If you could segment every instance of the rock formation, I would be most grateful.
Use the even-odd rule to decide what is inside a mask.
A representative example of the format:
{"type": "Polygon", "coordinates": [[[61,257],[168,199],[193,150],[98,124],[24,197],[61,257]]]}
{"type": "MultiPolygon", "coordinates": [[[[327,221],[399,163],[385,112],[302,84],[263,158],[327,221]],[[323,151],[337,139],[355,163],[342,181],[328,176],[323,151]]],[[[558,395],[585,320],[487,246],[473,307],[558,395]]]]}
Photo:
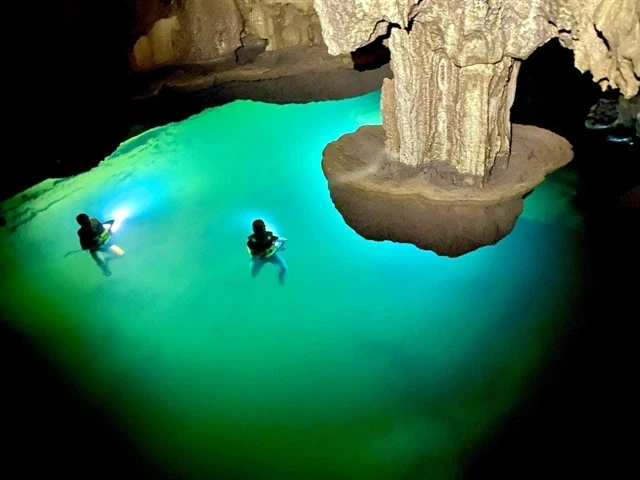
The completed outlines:
{"type": "MultiPolygon", "coordinates": [[[[385,80],[381,104],[384,134],[385,148],[375,167],[340,154],[340,147],[327,148],[323,162],[337,207],[344,214],[348,201],[344,188],[358,189],[357,196],[371,188],[371,175],[376,172],[376,197],[366,208],[375,212],[383,194],[390,196],[411,193],[431,202],[424,215],[434,216],[434,202],[439,204],[443,213],[454,202],[483,197],[484,207],[518,201],[545,177],[530,171],[538,163],[546,165],[544,174],[567,163],[566,153],[552,159],[535,161],[516,178],[503,173],[513,159],[513,144],[526,138],[513,138],[510,116],[520,62],[553,37],[559,37],[563,45],[574,50],[576,66],[583,71],[589,70],[602,88],[619,88],[626,97],[636,95],[640,82],[640,2],[632,0],[314,0],[321,22],[324,40],[331,54],[339,54],[359,48],[387,34],[394,80],[385,80]],[[350,175],[348,171],[356,166],[369,174],[350,175]],[[477,189],[501,191],[500,195],[478,194],[477,189]],[[333,193],[338,184],[341,191],[339,203],[333,193]],[[420,178],[420,188],[415,188],[416,178],[420,178]],[[501,183],[510,179],[511,188],[501,183]]],[[[455,256],[488,243],[482,238],[470,239],[466,228],[462,227],[457,238],[449,238],[449,247],[438,253],[455,256]]],[[[365,236],[382,239],[373,235],[351,215],[350,225],[365,236]]],[[[513,227],[494,220],[487,228],[499,229],[503,237],[513,227]]],[[[558,142],[550,133],[541,130],[534,135],[538,141],[558,142]]],[[[409,238],[405,234],[402,240],[430,248],[424,238],[409,238]]],[[[394,240],[394,226],[388,226],[386,238],[394,240]]],[[[350,137],[345,142],[358,144],[350,137]]]]}
{"type": "Polygon", "coordinates": [[[265,42],[267,50],[275,50],[280,48],[317,45],[322,43],[320,23],[311,0],[157,0],[149,2],[139,0],[135,31],[141,33],[132,49],[130,61],[135,71],[148,71],[160,66],[179,65],[220,60],[232,55],[240,46],[265,42]]]}
{"type": "Polygon", "coordinates": [[[592,130],[603,130],[613,133],[613,138],[617,138],[620,141],[629,137],[628,143],[633,143],[640,140],[640,95],[630,98],[626,98],[621,95],[617,98],[601,98],[591,109],[585,123],[586,128],[592,130]],[[635,139],[629,138],[635,135],[635,139]]]}
{"type": "Polygon", "coordinates": [[[173,39],[174,33],[178,31],[179,27],[176,16],[171,16],[173,17],[160,19],[154,23],[151,29],[147,34],[140,37],[134,46],[130,57],[130,61],[134,69],[138,71],[143,71],[150,70],[156,67],[175,63],[178,59],[178,53],[175,49],[173,39]]]}
{"type": "Polygon", "coordinates": [[[243,36],[252,36],[267,40],[266,50],[274,50],[287,47],[310,46],[322,43],[322,34],[319,19],[313,6],[313,0],[236,0],[243,16],[245,28],[243,36]]]}
{"type": "Polygon", "coordinates": [[[214,60],[231,54],[242,45],[240,39],[243,28],[243,19],[235,0],[186,0],[182,2],[172,3],[165,9],[152,9],[150,13],[160,14],[170,12],[170,17],[157,19],[148,33],[140,37],[134,46],[131,57],[131,62],[135,70],[149,70],[163,65],[193,63],[214,60]]]}

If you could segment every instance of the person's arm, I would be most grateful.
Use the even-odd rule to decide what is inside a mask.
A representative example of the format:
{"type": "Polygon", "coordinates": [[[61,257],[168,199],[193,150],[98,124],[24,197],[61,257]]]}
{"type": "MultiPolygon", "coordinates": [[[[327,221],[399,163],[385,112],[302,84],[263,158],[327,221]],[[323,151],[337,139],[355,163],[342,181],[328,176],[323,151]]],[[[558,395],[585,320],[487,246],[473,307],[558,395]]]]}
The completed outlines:
{"type": "Polygon", "coordinates": [[[109,221],[102,222],[100,225],[105,229],[111,234],[112,233],[111,231],[115,222],[115,220],[107,220],[109,221]]]}

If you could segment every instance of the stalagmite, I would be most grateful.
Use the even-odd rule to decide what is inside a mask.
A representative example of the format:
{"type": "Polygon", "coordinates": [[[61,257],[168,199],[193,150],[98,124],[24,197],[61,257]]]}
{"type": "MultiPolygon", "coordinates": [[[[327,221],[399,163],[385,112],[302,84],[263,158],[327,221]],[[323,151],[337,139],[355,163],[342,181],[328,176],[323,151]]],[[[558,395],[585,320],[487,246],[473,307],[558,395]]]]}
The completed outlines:
{"type": "Polygon", "coordinates": [[[314,0],[329,53],[338,54],[355,50],[383,35],[387,36],[394,78],[384,81],[381,104],[383,128],[370,127],[344,137],[325,149],[323,164],[334,202],[349,224],[366,238],[406,241],[451,257],[499,241],[511,230],[522,207],[522,197],[540,183],[548,173],[566,164],[573,157],[569,143],[544,129],[512,127],[510,117],[520,63],[547,41],[558,36],[563,45],[574,50],[577,69],[590,71],[602,88],[619,88],[627,98],[638,93],[640,61],[640,1],[631,0],[314,0]],[[399,210],[418,200],[423,205],[410,208],[425,220],[405,225],[388,205],[395,202],[399,210]],[[359,152],[373,150],[364,146],[365,139],[381,151],[375,153],[377,169],[370,169],[371,155],[364,159],[359,152]],[[437,234],[425,225],[438,224],[440,216],[446,219],[437,234]],[[368,175],[352,175],[354,168],[369,171],[368,175]],[[460,204],[471,210],[461,213],[460,204]]]}

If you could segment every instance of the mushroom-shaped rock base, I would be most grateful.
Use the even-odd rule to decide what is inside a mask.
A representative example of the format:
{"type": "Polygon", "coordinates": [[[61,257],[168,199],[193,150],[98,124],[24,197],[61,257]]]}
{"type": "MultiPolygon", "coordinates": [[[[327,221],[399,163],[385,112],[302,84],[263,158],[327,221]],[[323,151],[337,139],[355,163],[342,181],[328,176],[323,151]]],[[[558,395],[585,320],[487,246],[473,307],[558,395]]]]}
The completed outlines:
{"type": "Polygon", "coordinates": [[[323,169],[329,185],[331,198],[347,224],[363,237],[371,240],[410,243],[443,256],[456,257],[485,246],[495,244],[511,232],[523,207],[523,198],[545,179],[547,174],[567,164],[573,157],[572,147],[565,139],[549,131],[531,126],[513,125],[511,154],[506,169],[497,162],[493,172],[483,188],[468,187],[462,179],[453,175],[442,175],[442,169],[412,168],[390,159],[385,150],[385,132],[381,126],[366,126],[327,145],[323,153],[323,169]]]}

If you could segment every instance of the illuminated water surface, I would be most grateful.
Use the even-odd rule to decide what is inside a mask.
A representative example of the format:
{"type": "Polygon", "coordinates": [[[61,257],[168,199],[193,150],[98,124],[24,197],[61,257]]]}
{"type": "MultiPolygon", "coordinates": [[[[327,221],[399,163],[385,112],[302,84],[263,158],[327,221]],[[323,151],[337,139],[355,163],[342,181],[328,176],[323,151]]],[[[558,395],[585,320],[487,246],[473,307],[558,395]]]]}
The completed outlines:
{"type": "Polygon", "coordinates": [[[3,310],[14,312],[15,325],[35,340],[86,395],[122,421],[141,450],[187,478],[298,479],[409,479],[418,468],[433,473],[432,478],[453,478],[465,463],[464,452],[490,435],[505,413],[517,408],[532,388],[534,376],[561,339],[558,334],[581,286],[581,217],[572,210],[573,181],[569,173],[559,171],[526,199],[524,212],[512,234],[499,243],[456,259],[442,258],[409,245],[365,241],[346,226],[333,206],[320,165],[324,145],[365,124],[380,124],[379,93],[336,102],[281,106],[242,101],[206,111],[183,122],[156,129],[126,143],[95,170],[55,185],[42,185],[21,208],[25,221],[14,233],[2,228],[0,263],[8,286],[0,292],[3,310]],[[75,216],[83,210],[104,220],[125,214],[114,240],[127,254],[111,263],[112,277],[105,278],[86,253],[69,253],[77,248],[75,216]],[[278,285],[275,269],[267,265],[256,279],[250,279],[245,242],[253,219],[259,217],[290,242],[283,255],[290,268],[285,286],[278,285]]]}

